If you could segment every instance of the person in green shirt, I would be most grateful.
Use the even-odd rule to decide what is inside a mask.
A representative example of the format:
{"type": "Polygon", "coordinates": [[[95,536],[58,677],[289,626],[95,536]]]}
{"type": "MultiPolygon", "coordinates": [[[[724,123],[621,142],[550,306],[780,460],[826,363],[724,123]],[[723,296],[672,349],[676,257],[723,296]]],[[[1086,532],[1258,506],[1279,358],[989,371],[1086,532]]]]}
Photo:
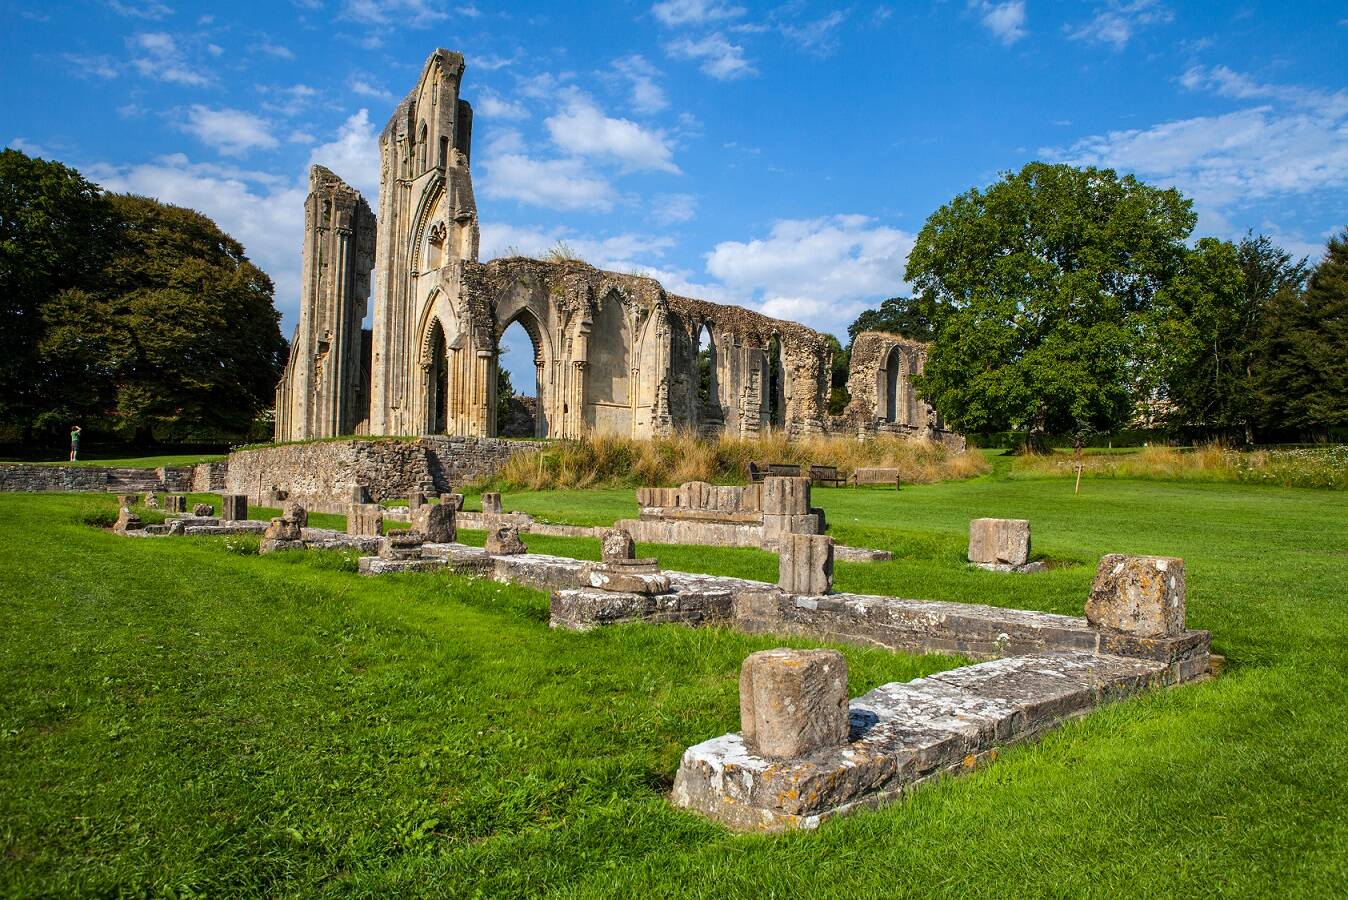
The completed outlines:
{"type": "Polygon", "coordinates": [[[81,427],[78,425],[73,425],[70,434],[70,454],[69,459],[72,463],[77,460],[80,445],[81,427]]]}

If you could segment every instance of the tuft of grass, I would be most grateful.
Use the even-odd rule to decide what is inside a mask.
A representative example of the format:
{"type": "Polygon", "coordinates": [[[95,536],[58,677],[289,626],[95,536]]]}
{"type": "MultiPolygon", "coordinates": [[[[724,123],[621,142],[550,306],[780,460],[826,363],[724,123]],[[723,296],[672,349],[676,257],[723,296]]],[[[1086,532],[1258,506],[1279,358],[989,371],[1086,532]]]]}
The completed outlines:
{"type": "Polygon", "coordinates": [[[643,439],[601,434],[513,456],[488,484],[508,490],[544,490],[618,486],[673,485],[695,480],[716,483],[745,483],[749,462],[834,465],[845,478],[861,467],[880,466],[897,468],[905,484],[968,478],[991,471],[985,456],[977,451],[955,452],[936,442],[884,436],[864,441],[823,435],[790,441],[782,432],[753,439],[717,437],[709,439],[686,432],[667,437],[643,439]]]}
{"type": "MultiPolygon", "coordinates": [[[[1186,450],[1167,446],[1154,446],[1127,453],[1085,453],[1082,458],[1083,476],[1268,484],[1286,487],[1304,487],[1348,490],[1348,447],[1343,445],[1309,448],[1239,451],[1213,443],[1186,450]]],[[[1076,459],[1070,452],[1058,451],[1047,455],[1018,457],[1011,468],[1014,477],[1075,474],[1076,459]]]]}

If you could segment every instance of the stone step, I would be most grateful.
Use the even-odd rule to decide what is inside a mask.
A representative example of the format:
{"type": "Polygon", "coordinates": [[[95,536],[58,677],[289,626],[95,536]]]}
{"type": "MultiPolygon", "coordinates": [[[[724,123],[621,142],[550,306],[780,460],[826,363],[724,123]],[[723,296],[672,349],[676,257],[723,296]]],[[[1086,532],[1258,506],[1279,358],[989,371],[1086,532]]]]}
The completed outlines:
{"type": "Polygon", "coordinates": [[[830,817],[883,803],[942,773],[965,771],[994,756],[998,748],[1034,737],[1100,704],[1171,680],[1168,668],[1163,662],[1078,651],[1058,651],[994,660],[907,682],[885,685],[851,701],[849,743],[793,760],[766,759],[751,752],[740,734],[727,734],[687,749],[674,782],[673,803],[716,819],[735,830],[772,831],[814,827],[830,817]]]}

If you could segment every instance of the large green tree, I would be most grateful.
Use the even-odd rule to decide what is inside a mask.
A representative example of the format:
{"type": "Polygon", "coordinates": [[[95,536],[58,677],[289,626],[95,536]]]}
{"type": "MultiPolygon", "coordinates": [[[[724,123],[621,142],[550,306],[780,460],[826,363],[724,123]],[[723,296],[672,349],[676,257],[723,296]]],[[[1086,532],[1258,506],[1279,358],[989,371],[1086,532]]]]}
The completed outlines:
{"type": "Polygon", "coordinates": [[[0,196],[20,213],[6,232],[5,267],[17,259],[45,260],[55,274],[23,281],[23,310],[6,309],[3,331],[9,341],[11,323],[18,322],[30,354],[24,358],[28,403],[6,404],[0,413],[11,427],[57,433],[74,422],[140,442],[156,439],[223,439],[246,435],[259,413],[271,405],[286,350],[268,276],[248,260],[241,245],[200,213],[134,195],[104,195],[70,169],[7,151],[0,174],[0,196]]]}
{"type": "Polygon", "coordinates": [[[917,386],[953,427],[970,431],[1026,430],[1032,447],[1041,447],[1048,433],[1073,434],[1079,443],[1089,432],[1116,429],[1128,420],[1138,393],[1139,375],[1134,361],[1144,316],[1158,292],[1179,272],[1186,253],[1184,242],[1196,222],[1190,202],[1176,191],[1156,189],[1110,170],[1032,163],[983,190],[972,189],[934,212],[919,234],[905,273],[937,334],[917,386]]]}
{"type": "Polygon", "coordinates": [[[43,305],[62,291],[94,288],[109,255],[116,220],[99,187],[83,178],[78,172],[58,163],[34,158],[11,148],[0,151],[0,423],[28,434],[45,399],[39,345],[45,331],[43,305]]]}
{"type": "Polygon", "coordinates": [[[1301,290],[1307,271],[1306,259],[1297,261],[1266,237],[1249,235],[1236,245],[1210,238],[1201,239],[1186,258],[1180,274],[1160,293],[1154,314],[1153,351],[1150,357],[1158,381],[1159,417],[1175,425],[1206,430],[1210,434],[1252,443],[1259,410],[1257,370],[1267,355],[1263,331],[1266,314],[1274,300],[1284,294],[1295,295],[1301,290]]]}
{"type": "Polygon", "coordinates": [[[929,309],[920,299],[907,297],[895,297],[884,300],[877,309],[863,311],[848,328],[849,338],[854,341],[858,334],[868,331],[888,332],[924,342],[931,341],[935,336],[929,309]]]}
{"type": "Polygon", "coordinates": [[[1305,291],[1281,290],[1270,304],[1264,319],[1262,353],[1256,371],[1257,392],[1266,426],[1326,434],[1330,428],[1348,426],[1348,229],[1331,239],[1324,257],[1312,272],[1305,291]]]}

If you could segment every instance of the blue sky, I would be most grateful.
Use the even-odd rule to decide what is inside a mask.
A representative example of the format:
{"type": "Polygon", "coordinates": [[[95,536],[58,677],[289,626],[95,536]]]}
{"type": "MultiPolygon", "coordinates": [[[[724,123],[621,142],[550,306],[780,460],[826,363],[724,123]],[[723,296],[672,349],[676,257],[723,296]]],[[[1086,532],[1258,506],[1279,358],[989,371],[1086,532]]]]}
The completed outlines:
{"type": "MultiPolygon", "coordinates": [[[[1329,234],[1348,221],[1348,5],[1343,2],[1183,2],[1179,0],[858,2],[842,5],[674,0],[576,4],[422,0],[305,0],[211,4],[150,0],[7,3],[0,32],[0,141],[75,166],[109,189],[134,191],[202,210],[243,242],[251,258],[274,277],[287,336],[297,313],[302,208],[307,165],[321,161],[375,200],[378,133],[437,45],[462,51],[468,61],[462,95],[476,107],[473,166],[486,260],[512,247],[530,253],[564,240],[598,266],[652,274],[676,292],[747,305],[842,335],[857,312],[902,291],[905,256],[928,214],[955,195],[1035,159],[1107,165],[1186,192],[1201,215],[1196,234],[1236,238],[1249,229],[1270,235],[1295,253],[1317,256],[1329,234]]],[[[507,351],[518,384],[533,375],[516,340],[507,351]]]]}

